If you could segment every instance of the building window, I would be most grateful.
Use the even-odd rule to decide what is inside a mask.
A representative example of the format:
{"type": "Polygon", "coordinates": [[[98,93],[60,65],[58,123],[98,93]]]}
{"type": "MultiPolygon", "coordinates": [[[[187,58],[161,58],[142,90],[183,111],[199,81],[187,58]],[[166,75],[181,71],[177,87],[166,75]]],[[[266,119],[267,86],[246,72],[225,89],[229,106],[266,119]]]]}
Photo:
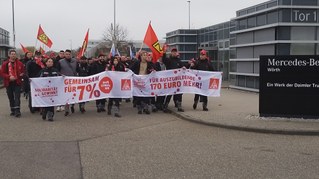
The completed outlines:
{"type": "Polygon", "coordinates": [[[230,44],[229,46],[230,42],[228,41],[229,40],[225,41],[225,48],[229,48],[230,44]]]}
{"type": "Polygon", "coordinates": [[[274,12],[267,13],[267,24],[271,24],[279,22],[278,21],[278,12],[276,11],[272,11],[274,12]]]}
{"type": "Polygon", "coordinates": [[[279,11],[279,21],[282,22],[291,22],[291,9],[283,9],[279,11]]]}
{"type": "Polygon", "coordinates": [[[223,30],[219,30],[218,33],[218,39],[224,39],[224,37],[223,30]]]}
{"type": "Polygon", "coordinates": [[[248,26],[247,24],[248,28],[252,28],[256,26],[256,17],[251,17],[249,18],[248,19],[248,26]]]}
{"type": "Polygon", "coordinates": [[[230,35],[229,29],[225,29],[224,32],[224,38],[223,36],[224,39],[229,38],[229,34],[230,35]]]}
{"type": "Polygon", "coordinates": [[[218,48],[224,48],[224,43],[225,42],[222,41],[218,42],[218,48]]]}
{"type": "Polygon", "coordinates": [[[238,86],[245,87],[246,86],[245,77],[243,76],[237,76],[238,82],[238,86]]]}
{"type": "Polygon", "coordinates": [[[291,33],[290,31],[290,27],[278,27],[277,30],[277,40],[290,40],[291,33]]]}
{"type": "Polygon", "coordinates": [[[291,5],[291,0],[280,0],[279,3],[279,5],[291,5]]]}
{"type": "Polygon", "coordinates": [[[316,44],[316,55],[319,55],[319,44],[316,44]]]}
{"type": "Polygon", "coordinates": [[[247,10],[248,15],[250,13],[252,13],[256,11],[256,9],[255,8],[251,8],[247,10]]]}
{"type": "Polygon", "coordinates": [[[264,5],[257,6],[256,9],[258,11],[265,9],[266,9],[266,5],[262,4],[264,5]]]}
{"type": "Polygon", "coordinates": [[[311,41],[315,40],[315,27],[291,27],[291,40],[311,40],[311,41]]]}
{"type": "Polygon", "coordinates": [[[317,1],[318,0],[293,0],[292,4],[295,5],[307,5],[314,6],[318,4],[317,1]]]}
{"type": "Polygon", "coordinates": [[[230,71],[233,72],[237,72],[237,62],[235,61],[231,61],[230,64],[230,71]]]}
{"type": "Polygon", "coordinates": [[[255,88],[255,78],[253,77],[248,77],[247,75],[246,80],[246,86],[249,88],[255,88]]]}
{"type": "Polygon", "coordinates": [[[247,19],[242,19],[244,20],[240,20],[239,23],[239,30],[246,29],[247,27],[247,19]]]}
{"type": "Polygon", "coordinates": [[[276,44],[276,55],[290,55],[290,44],[276,44]]]}
{"type": "Polygon", "coordinates": [[[267,4],[267,8],[269,8],[277,6],[277,0],[275,0],[267,4]]]}
{"type": "Polygon", "coordinates": [[[264,14],[257,16],[257,26],[261,26],[266,24],[266,15],[264,14]]]}
{"type": "Polygon", "coordinates": [[[230,59],[235,59],[236,57],[236,55],[237,53],[235,48],[231,48],[233,49],[230,49],[230,59]]]}
{"type": "Polygon", "coordinates": [[[244,11],[240,11],[238,12],[238,16],[246,15],[247,14],[247,10],[242,10],[244,11]]]}
{"type": "Polygon", "coordinates": [[[291,44],[291,55],[315,55],[315,44],[311,44],[297,43],[293,43],[295,44],[291,44]]]}

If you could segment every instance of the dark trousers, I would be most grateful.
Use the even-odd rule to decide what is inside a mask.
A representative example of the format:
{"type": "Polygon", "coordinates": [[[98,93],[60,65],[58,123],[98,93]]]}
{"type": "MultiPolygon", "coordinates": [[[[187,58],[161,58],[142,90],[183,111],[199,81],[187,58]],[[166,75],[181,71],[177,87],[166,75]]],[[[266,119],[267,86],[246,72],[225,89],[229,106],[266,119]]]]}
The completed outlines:
{"type": "Polygon", "coordinates": [[[25,76],[23,78],[23,83],[22,87],[23,85],[23,90],[25,94],[29,94],[30,90],[30,85],[29,78],[25,76]]]}
{"type": "Polygon", "coordinates": [[[207,104],[208,100],[208,97],[206,96],[201,95],[197,94],[195,94],[194,101],[194,102],[198,102],[200,98],[200,102],[202,102],[206,104],[207,104]]]}
{"type": "Polygon", "coordinates": [[[150,97],[135,97],[137,107],[138,111],[147,110],[147,112],[150,104],[150,99],[151,101],[150,97]]]}
{"type": "Polygon", "coordinates": [[[15,82],[10,82],[9,86],[6,89],[7,95],[9,100],[10,108],[12,113],[16,112],[20,112],[20,100],[21,90],[21,86],[18,85],[17,86],[15,82]]]}
{"type": "Polygon", "coordinates": [[[106,99],[98,99],[100,100],[96,100],[96,107],[99,109],[104,109],[105,107],[106,99]]]}
{"type": "Polygon", "coordinates": [[[54,107],[53,106],[51,107],[44,107],[42,112],[42,116],[46,116],[49,112],[50,113],[52,114],[49,114],[53,116],[49,116],[53,118],[54,114],[54,107]]]}
{"type": "Polygon", "coordinates": [[[80,104],[79,102],[79,108],[81,111],[82,107],[84,110],[85,105],[85,102],[81,102],[80,104]]]}
{"type": "Polygon", "coordinates": [[[135,97],[136,101],[136,104],[139,105],[145,104],[149,105],[150,103],[150,97],[135,97]]]}
{"type": "Polygon", "coordinates": [[[118,107],[119,107],[119,104],[121,100],[121,98],[109,98],[108,105],[108,109],[111,109],[113,105],[113,102],[115,106],[118,107]]]}
{"type": "Polygon", "coordinates": [[[31,91],[29,91],[28,103],[28,107],[29,107],[31,113],[35,113],[33,112],[38,111],[40,110],[40,108],[34,107],[32,107],[32,100],[31,91]]]}
{"type": "Polygon", "coordinates": [[[162,110],[163,108],[164,103],[165,99],[166,96],[157,96],[156,99],[156,106],[157,108],[162,110]]]}
{"type": "MultiPolygon", "coordinates": [[[[177,94],[173,96],[173,99],[175,103],[178,102],[182,103],[182,94],[177,94]]],[[[165,101],[165,105],[168,105],[172,97],[172,95],[167,95],[165,101]]]]}

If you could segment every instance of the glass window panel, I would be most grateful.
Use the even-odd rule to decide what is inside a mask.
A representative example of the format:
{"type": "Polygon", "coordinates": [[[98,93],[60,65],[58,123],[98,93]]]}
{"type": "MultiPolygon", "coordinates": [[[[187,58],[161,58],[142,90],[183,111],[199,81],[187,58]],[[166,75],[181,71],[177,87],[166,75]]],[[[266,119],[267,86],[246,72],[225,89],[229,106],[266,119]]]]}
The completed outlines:
{"type": "Polygon", "coordinates": [[[236,85],[236,76],[234,75],[230,75],[229,77],[229,81],[230,85],[236,85]]]}
{"type": "Polygon", "coordinates": [[[291,5],[291,0],[280,0],[279,3],[281,5],[291,5]]]}
{"type": "Polygon", "coordinates": [[[230,49],[230,59],[235,59],[236,57],[236,49],[230,49]]]}
{"type": "Polygon", "coordinates": [[[224,38],[223,36],[224,39],[229,38],[230,34],[229,29],[225,29],[224,32],[224,38]]]}
{"type": "Polygon", "coordinates": [[[315,53],[315,44],[311,44],[297,43],[293,43],[295,44],[291,44],[291,55],[314,55],[315,53]]]}
{"type": "Polygon", "coordinates": [[[279,11],[279,21],[282,22],[291,22],[291,9],[283,9],[279,11]]]}
{"type": "Polygon", "coordinates": [[[251,13],[255,12],[255,8],[251,8],[247,10],[247,13],[251,13]]]}
{"type": "Polygon", "coordinates": [[[247,76],[246,79],[246,84],[248,88],[254,88],[255,86],[255,79],[256,78],[252,77],[247,76]]]}
{"type": "Polygon", "coordinates": [[[277,6],[277,1],[273,1],[275,2],[271,2],[268,4],[267,5],[268,8],[277,6]]]}
{"type": "Polygon", "coordinates": [[[245,77],[243,76],[237,76],[238,82],[238,86],[245,87],[246,86],[245,81],[245,77]]]}
{"type": "Polygon", "coordinates": [[[290,34],[291,36],[290,27],[278,27],[277,30],[277,40],[290,40],[290,34]]]}
{"type": "Polygon", "coordinates": [[[291,27],[291,40],[315,40],[315,27],[291,27]]]}
{"type": "Polygon", "coordinates": [[[246,29],[247,27],[247,19],[242,19],[244,20],[240,20],[239,23],[239,30],[246,29]]]}
{"type": "Polygon", "coordinates": [[[250,17],[252,18],[248,18],[248,23],[247,27],[250,28],[252,28],[256,26],[256,17],[250,17]]]}
{"type": "Polygon", "coordinates": [[[257,26],[261,26],[266,24],[266,15],[264,14],[257,16],[257,26]]]}
{"type": "Polygon", "coordinates": [[[218,33],[218,39],[224,39],[223,36],[223,30],[219,30],[218,33]]]}
{"type": "Polygon", "coordinates": [[[225,48],[229,48],[229,44],[230,42],[229,41],[225,41],[225,48]]]}
{"type": "Polygon", "coordinates": [[[290,44],[276,44],[276,55],[290,55],[290,44]]]}
{"type": "Polygon", "coordinates": [[[293,0],[292,4],[295,5],[317,5],[318,4],[317,0],[293,0]]]}
{"type": "Polygon", "coordinates": [[[276,11],[272,11],[274,12],[267,13],[267,24],[277,23],[278,21],[278,12],[276,11]]]}
{"type": "Polygon", "coordinates": [[[257,6],[256,10],[259,11],[265,9],[266,9],[266,5],[259,5],[261,6],[257,6]]]}

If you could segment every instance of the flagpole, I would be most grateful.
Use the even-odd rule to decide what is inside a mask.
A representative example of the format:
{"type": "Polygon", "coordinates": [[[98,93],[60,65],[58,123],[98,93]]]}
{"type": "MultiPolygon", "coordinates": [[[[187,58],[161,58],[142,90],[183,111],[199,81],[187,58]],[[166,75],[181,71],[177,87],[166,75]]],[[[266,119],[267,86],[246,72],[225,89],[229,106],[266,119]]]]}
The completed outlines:
{"type": "Polygon", "coordinates": [[[143,43],[142,41],[141,46],[139,50],[140,52],[143,47],[144,43],[144,41],[143,43]]]}
{"type": "Polygon", "coordinates": [[[37,38],[35,44],[33,54],[34,55],[37,47],[37,43],[38,41],[37,38]]]}

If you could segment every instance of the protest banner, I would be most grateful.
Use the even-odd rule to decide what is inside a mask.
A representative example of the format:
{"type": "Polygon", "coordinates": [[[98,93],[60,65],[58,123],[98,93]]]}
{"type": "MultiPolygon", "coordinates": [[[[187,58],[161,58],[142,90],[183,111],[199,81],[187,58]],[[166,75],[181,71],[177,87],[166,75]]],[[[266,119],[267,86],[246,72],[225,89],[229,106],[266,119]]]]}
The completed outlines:
{"type": "Polygon", "coordinates": [[[207,96],[212,96],[219,97],[220,93],[222,78],[222,72],[211,72],[195,70],[186,69],[182,69],[168,70],[164,71],[154,72],[146,76],[138,75],[133,75],[133,96],[162,96],[170,94],[171,95],[183,93],[188,93],[199,94],[207,96]]]}
{"type": "Polygon", "coordinates": [[[124,72],[106,71],[98,74],[86,77],[71,77],[65,76],[45,78],[31,78],[31,90],[32,106],[34,107],[55,106],[89,101],[106,98],[130,98],[133,96],[161,96],[185,93],[202,94],[200,95],[219,97],[221,88],[222,76],[222,72],[211,72],[186,69],[181,69],[153,72],[148,75],[133,75],[132,71],[124,72]]]}
{"type": "Polygon", "coordinates": [[[89,101],[106,98],[128,98],[132,97],[132,90],[131,79],[132,73],[128,72],[118,72],[107,71],[94,75],[86,77],[71,77],[65,76],[45,78],[31,78],[31,90],[32,106],[34,107],[55,106],[68,104],[72,104],[82,102],[89,101]]]}

